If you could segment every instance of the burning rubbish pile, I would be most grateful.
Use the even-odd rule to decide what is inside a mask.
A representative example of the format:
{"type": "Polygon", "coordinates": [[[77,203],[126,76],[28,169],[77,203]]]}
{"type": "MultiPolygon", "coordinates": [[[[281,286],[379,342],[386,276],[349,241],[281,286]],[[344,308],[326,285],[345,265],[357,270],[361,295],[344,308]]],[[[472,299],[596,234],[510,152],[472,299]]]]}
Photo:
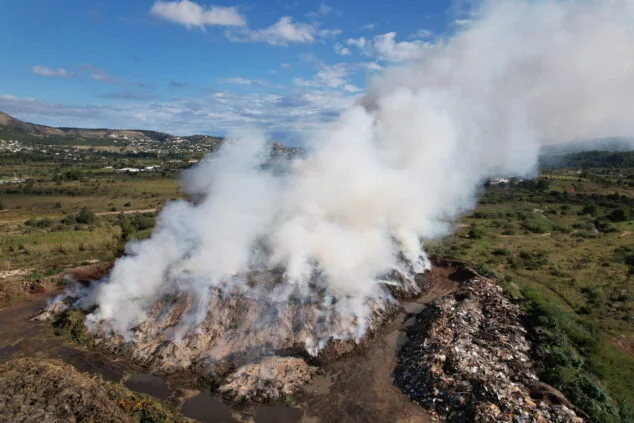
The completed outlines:
{"type": "MultiPolygon", "coordinates": [[[[411,279],[405,275],[394,272],[390,275],[401,282],[383,289],[383,295],[374,299],[366,299],[364,306],[372,310],[367,320],[362,323],[356,315],[336,312],[345,308],[356,309],[355,299],[329,298],[322,295],[302,296],[295,292],[281,294],[280,290],[289,288],[283,283],[281,272],[254,272],[248,276],[247,289],[229,289],[213,288],[208,294],[202,319],[193,315],[200,312],[194,295],[166,295],[148,309],[146,319],[132,328],[129,336],[124,336],[113,331],[109,326],[96,322],[90,326],[92,342],[99,348],[126,358],[155,372],[166,374],[184,372],[194,373],[213,385],[228,399],[238,402],[265,401],[283,398],[295,392],[312,378],[316,370],[299,357],[311,355],[318,361],[332,360],[352,351],[363,338],[375,332],[399,307],[393,296],[411,298],[421,294],[425,287],[425,278],[420,274],[411,279]],[[332,307],[332,301],[337,301],[339,309],[332,307]],[[193,319],[199,319],[195,325],[190,324],[193,319]]],[[[82,308],[83,291],[91,287],[82,286],[73,294],[58,299],[36,318],[43,320],[53,320],[72,309],[82,308]]]]}
{"type": "Polygon", "coordinates": [[[500,287],[492,280],[476,276],[461,284],[457,292],[449,296],[436,300],[415,317],[415,323],[407,329],[408,340],[399,353],[399,363],[395,371],[396,382],[411,399],[436,412],[450,422],[582,422],[564,396],[552,388],[539,382],[528,354],[530,346],[525,337],[526,332],[520,323],[520,309],[505,298],[500,287]]]}
{"type": "MultiPolygon", "coordinates": [[[[253,130],[237,134],[218,151],[184,174],[182,190],[195,201],[178,200],[165,205],[150,238],[130,243],[106,279],[71,294],[70,306],[87,311],[86,325],[99,345],[163,372],[190,369],[217,382],[241,367],[271,356],[330,351],[335,357],[379,327],[401,296],[417,294],[416,276],[429,267],[421,240],[438,238],[451,230],[451,221],[475,205],[478,190],[486,179],[498,175],[533,176],[540,146],[577,139],[634,135],[634,62],[630,43],[634,37],[634,3],[628,0],[567,2],[563,1],[479,1],[471,22],[455,34],[432,45],[408,43],[406,56],[413,60],[373,76],[367,91],[330,124],[315,127],[304,154],[280,155],[284,169],[270,163],[270,147],[265,136],[253,130]],[[343,348],[329,348],[338,341],[343,348]]],[[[452,306],[469,307],[475,303],[456,298],[437,304],[443,318],[459,327],[460,318],[484,320],[484,310],[473,309],[474,316],[449,316],[452,306]]],[[[480,344],[482,354],[490,354],[490,370],[525,362],[512,357],[505,361],[480,344]]],[[[463,326],[467,341],[484,328],[463,326]]],[[[454,363],[471,363],[467,355],[454,363]]],[[[460,347],[462,336],[449,340],[460,347]]],[[[498,395],[512,395],[506,390],[499,387],[498,395]]],[[[452,347],[439,341],[447,354],[452,347]]],[[[506,329],[502,334],[516,340],[506,329]]],[[[453,397],[442,400],[452,405],[453,397]]]]}

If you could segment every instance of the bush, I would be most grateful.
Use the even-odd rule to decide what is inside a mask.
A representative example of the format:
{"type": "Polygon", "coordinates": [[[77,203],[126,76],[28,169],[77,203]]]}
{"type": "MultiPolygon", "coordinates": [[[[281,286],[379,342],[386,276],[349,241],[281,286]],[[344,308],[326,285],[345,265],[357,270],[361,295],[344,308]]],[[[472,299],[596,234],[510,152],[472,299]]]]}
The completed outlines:
{"type": "Polygon", "coordinates": [[[598,207],[594,204],[586,204],[580,213],[580,215],[585,215],[596,216],[598,212],[598,207]]]}
{"type": "Polygon", "coordinates": [[[609,214],[605,217],[612,222],[623,222],[628,220],[629,218],[629,214],[628,210],[625,209],[621,207],[614,210],[609,214]]]}
{"type": "Polygon", "coordinates": [[[75,221],[80,224],[91,224],[95,222],[96,220],[96,215],[91,211],[87,208],[85,207],[80,210],[80,212],[75,216],[75,221]]]}
{"type": "Polygon", "coordinates": [[[79,310],[68,310],[57,317],[53,323],[54,333],[59,336],[63,336],[71,342],[84,345],[91,343],[91,338],[84,323],[85,319],[85,315],[79,310]]]}
{"type": "Polygon", "coordinates": [[[595,225],[596,229],[600,232],[605,233],[617,232],[619,230],[611,224],[609,220],[602,218],[600,218],[595,220],[595,225]]]}
{"type": "Polygon", "coordinates": [[[30,219],[25,222],[25,225],[28,226],[39,228],[46,228],[50,227],[54,224],[53,223],[50,219],[46,218],[38,220],[34,219],[30,219]]]}
{"type": "Polygon", "coordinates": [[[472,226],[469,230],[467,236],[471,239],[480,239],[482,238],[484,234],[482,230],[474,226],[472,226]]]}
{"type": "Polygon", "coordinates": [[[530,251],[524,251],[519,252],[518,256],[520,260],[521,265],[528,270],[536,270],[541,268],[548,263],[548,253],[542,250],[530,251]]]}
{"type": "Polygon", "coordinates": [[[497,248],[493,250],[492,251],[491,253],[496,256],[509,256],[511,255],[510,251],[503,248],[497,248]]]}

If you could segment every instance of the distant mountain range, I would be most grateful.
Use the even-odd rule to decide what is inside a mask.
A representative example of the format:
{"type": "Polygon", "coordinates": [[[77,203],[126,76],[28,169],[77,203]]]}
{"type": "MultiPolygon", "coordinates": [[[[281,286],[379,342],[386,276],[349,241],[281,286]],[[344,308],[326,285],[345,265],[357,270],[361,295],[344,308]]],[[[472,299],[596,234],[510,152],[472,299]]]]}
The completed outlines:
{"type": "Polygon", "coordinates": [[[59,143],[64,144],[74,143],[79,144],[86,142],[92,143],[101,141],[105,142],[112,141],[116,139],[152,141],[161,142],[179,139],[202,142],[202,141],[221,142],[224,138],[205,135],[195,135],[183,137],[178,137],[167,133],[145,130],[129,130],[95,129],[53,127],[25,122],[0,111],[0,139],[11,139],[29,142],[39,142],[47,144],[59,143]]]}

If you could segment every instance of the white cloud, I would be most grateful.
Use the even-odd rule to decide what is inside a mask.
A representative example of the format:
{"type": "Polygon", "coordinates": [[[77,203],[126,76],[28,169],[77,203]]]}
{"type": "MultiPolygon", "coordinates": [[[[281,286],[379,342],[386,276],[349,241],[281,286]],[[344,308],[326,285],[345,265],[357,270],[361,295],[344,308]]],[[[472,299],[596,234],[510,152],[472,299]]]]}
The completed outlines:
{"type": "Polygon", "coordinates": [[[383,66],[375,62],[369,62],[363,64],[363,67],[370,71],[379,71],[383,69],[383,66]]]}
{"type": "Polygon", "coordinates": [[[419,29],[414,35],[413,33],[413,38],[428,38],[432,36],[433,34],[434,33],[430,30],[426,29],[422,28],[424,29],[419,29]]]}
{"type": "Polygon", "coordinates": [[[224,84],[239,85],[248,86],[257,85],[265,87],[276,88],[282,88],[285,86],[277,84],[274,84],[264,79],[250,79],[242,77],[228,77],[230,78],[221,79],[220,82],[224,84]]]}
{"type": "Polygon", "coordinates": [[[69,77],[72,75],[68,71],[62,68],[54,69],[49,67],[37,65],[32,67],[32,72],[37,75],[49,77],[69,77]]]}
{"type": "Polygon", "coordinates": [[[472,21],[469,19],[456,19],[454,22],[454,24],[458,26],[462,26],[469,25],[472,21]]]}
{"type": "Polygon", "coordinates": [[[308,80],[301,78],[297,78],[293,81],[295,85],[305,87],[328,88],[342,88],[348,85],[347,78],[349,73],[348,64],[343,63],[332,65],[323,65],[322,67],[315,75],[312,79],[308,80]]]}
{"type": "Polygon", "coordinates": [[[368,31],[374,30],[374,29],[376,26],[377,25],[373,23],[369,23],[364,25],[361,27],[361,30],[368,31]]]}
{"type": "Polygon", "coordinates": [[[333,28],[335,29],[322,29],[318,31],[318,35],[323,38],[334,37],[341,34],[343,32],[339,29],[333,28]]]}
{"type": "Polygon", "coordinates": [[[226,78],[220,81],[223,83],[237,85],[251,85],[254,81],[251,80],[246,78],[240,77],[229,77],[231,78],[226,78]]]}
{"type": "Polygon", "coordinates": [[[90,64],[85,64],[80,67],[87,72],[89,77],[94,80],[97,81],[119,85],[128,85],[131,83],[125,79],[117,77],[111,75],[104,69],[94,66],[90,64]]]}
{"type": "Polygon", "coordinates": [[[357,39],[350,38],[347,40],[347,44],[350,45],[358,47],[359,49],[363,49],[368,45],[368,41],[365,37],[361,37],[357,39]]]}
{"type": "Polygon", "coordinates": [[[322,3],[317,11],[313,12],[307,14],[307,16],[312,17],[323,17],[329,14],[333,11],[332,7],[322,3]]]}
{"type": "Polygon", "coordinates": [[[315,25],[299,22],[293,22],[292,18],[288,16],[284,16],[271,26],[258,30],[253,30],[246,28],[239,31],[227,32],[227,36],[231,41],[240,42],[252,41],[261,42],[265,42],[271,45],[284,46],[290,43],[313,43],[319,34],[315,25]]]}
{"type": "Polygon", "coordinates": [[[207,25],[226,26],[233,26],[242,27],[246,25],[246,21],[244,17],[239,14],[236,7],[214,6],[202,6],[194,2],[188,0],[174,1],[163,1],[159,0],[153,4],[150,13],[155,16],[190,28],[195,27],[203,28],[207,25]]]}
{"type": "Polygon", "coordinates": [[[350,49],[346,47],[339,43],[337,43],[334,45],[334,49],[335,53],[343,56],[347,56],[351,55],[351,53],[350,49]]]}
{"type": "Polygon", "coordinates": [[[289,63],[283,63],[279,65],[281,66],[279,67],[285,68],[283,69],[288,69],[292,67],[293,66],[289,63]]]}
{"type": "Polygon", "coordinates": [[[420,57],[425,43],[418,41],[405,41],[399,42],[395,41],[396,33],[394,32],[384,34],[374,37],[374,50],[380,59],[391,62],[400,62],[412,60],[420,57]]]}
{"type": "Polygon", "coordinates": [[[352,38],[347,40],[347,44],[359,48],[365,54],[369,56],[376,57],[378,60],[390,62],[401,62],[414,60],[422,56],[424,49],[432,45],[421,40],[406,41],[396,42],[396,32],[390,32],[385,34],[377,35],[371,40],[361,37],[357,39],[352,38]]]}

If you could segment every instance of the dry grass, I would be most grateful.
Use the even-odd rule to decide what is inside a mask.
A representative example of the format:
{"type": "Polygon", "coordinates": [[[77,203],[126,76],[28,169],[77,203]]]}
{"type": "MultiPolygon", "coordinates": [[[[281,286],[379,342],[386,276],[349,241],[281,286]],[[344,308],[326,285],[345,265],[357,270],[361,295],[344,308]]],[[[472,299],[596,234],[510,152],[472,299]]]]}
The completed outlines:
{"type": "Polygon", "coordinates": [[[93,376],[78,372],[74,367],[58,360],[14,359],[0,365],[0,421],[16,423],[27,422],[175,422],[187,423],[191,421],[168,409],[149,396],[133,393],[120,385],[104,381],[101,377],[93,376]]]}

